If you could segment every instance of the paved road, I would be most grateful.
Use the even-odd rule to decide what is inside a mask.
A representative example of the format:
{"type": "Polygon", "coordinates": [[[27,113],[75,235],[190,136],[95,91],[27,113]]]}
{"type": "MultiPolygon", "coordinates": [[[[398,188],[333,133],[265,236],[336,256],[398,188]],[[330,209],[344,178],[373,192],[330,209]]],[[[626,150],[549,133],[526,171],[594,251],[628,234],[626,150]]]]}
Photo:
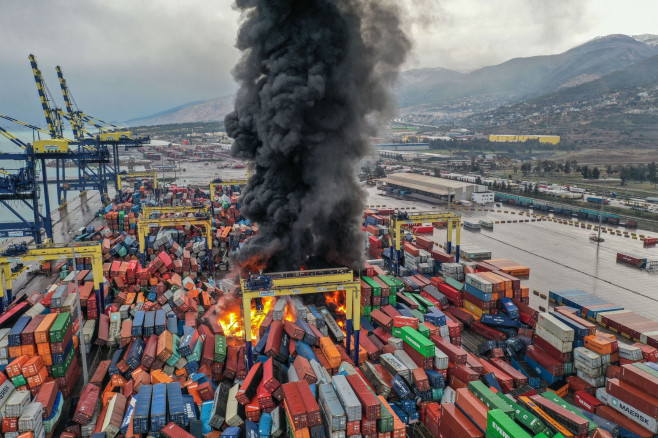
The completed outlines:
{"type": "MultiPolygon", "coordinates": [[[[53,225],[53,241],[56,243],[68,243],[72,241],[76,234],[78,229],[84,226],[101,226],[102,220],[97,218],[96,214],[102,205],[98,192],[88,192],[86,196],[81,197],[77,197],[70,201],[66,209],[56,211],[52,213],[53,225]]],[[[20,276],[17,280],[13,282],[13,294],[16,296],[24,292],[30,292],[34,290],[43,291],[53,283],[53,277],[45,277],[32,274],[29,272],[38,269],[38,263],[35,262],[30,264],[30,271],[20,276]]],[[[4,242],[0,249],[4,249],[7,245],[16,242],[16,238],[8,242],[4,242]]],[[[32,242],[32,239],[23,238],[19,240],[32,242]]]]}
{"type": "MultiPolygon", "coordinates": [[[[508,258],[530,267],[530,277],[523,284],[546,295],[549,290],[557,289],[578,288],[601,297],[638,313],[655,318],[658,313],[658,275],[616,263],[616,252],[625,252],[658,258],[658,248],[643,249],[641,241],[604,233],[605,241],[599,245],[589,240],[590,230],[548,221],[496,224],[493,232],[483,230],[479,232],[462,231],[462,247],[489,250],[494,258],[508,258]]],[[[384,205],[395,208],[414,208],[420,211],[431,209],[431,204],[409,201],[402,201],[378,195],[375,189],[369,188],[369,205],[384,205]]],[[[463,218],[495,220],[520,220],[518,213],[528,209],[512,209],[507,207],[499,212],[490,212],[462,211],[463,218]]],[[[446,231],[435,230],[433,238],[437,243],[445,243],[446,231]]],[[[531,306],[546,305],[546,301],[531,294],[531,306]]],[[[524,220],[531,217],[522,216],[524,220]]]]}

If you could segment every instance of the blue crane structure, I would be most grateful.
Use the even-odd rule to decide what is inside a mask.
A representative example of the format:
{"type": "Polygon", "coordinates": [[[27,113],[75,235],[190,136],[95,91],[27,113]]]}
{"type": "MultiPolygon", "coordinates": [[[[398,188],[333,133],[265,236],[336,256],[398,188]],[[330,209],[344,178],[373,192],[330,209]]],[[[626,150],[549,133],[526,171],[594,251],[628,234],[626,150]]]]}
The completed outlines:
{"type": "Polygon", "coordinates": [[[71,123],[74,137],[77,141],[84,141],[92,138],[102,145],[106,145],[112,147],[112,159],[111,164],[107,166],[107,176],[113,180],[117,191],[120,190],[118,178],[120,171],[120,161],[119,150],[120,146],[124,146],[125,150],[130,148],[141,147],[151,139],[147,136],[143,137],[133,136],[132,132],[118,126],[93,117],[80,110],[70,91],[66,80],[64,77],[60,66],[56,66],[56,70],[65,104],[66,112],[60,110],[59,114],[71,123]],[[86,123],[98,129],[98,133],[93,133],[86,129],[85,124],[86,123]]]}
{"type": "Polygon", "coordinates": [[[21,153],[0,153],[0,160],[9,161],[24,162],[23,166],[18,169],[16,173],[3,170],[0,176],[0,204],[7,208],[18,221],[0,223],[0,237],[4,238],[11,237],[21,237],[31,235],[36,243],[40,245],[43,241],[42,229],[44,229],[48,238],[52,239],[52,224],[49,213],[49,203],[46,179],[44,177],[44,196],[46,212],[42,214],[39,207],[40,189],[37,178],[36,157],[31,146],[23,142],[0,126],[0,134],[22,149],[21,153]],[[8,201],[17,201],[28,208],[32,213],[32,217],[28,218],[12,206],[8,201]]]}
{"type": "MultiPolygon", "coordinates": [[[[55,163],[58,203],[61,208],[67,205],[66,195],[69,190],[85,191],[90,190],[98,190],[104,203],[108,201],[108,165],[111,161],[110,153],[106,145],[97,138],[69,140],[64,138],[63,131],[62,110],[51,104],[54,100],[49,92],[34,56],[30,54],[29,58],[48,129],[52,144],[44,145],[55,163]],[[68,163],[72,162],[77,168],[77,180],[67,181],[66,169],[68,163]],[[78,146],[78,151],[72,150],[69,146],[78,146]]],[[[77,124],[74,129],[78,131],[77,124]]]]}

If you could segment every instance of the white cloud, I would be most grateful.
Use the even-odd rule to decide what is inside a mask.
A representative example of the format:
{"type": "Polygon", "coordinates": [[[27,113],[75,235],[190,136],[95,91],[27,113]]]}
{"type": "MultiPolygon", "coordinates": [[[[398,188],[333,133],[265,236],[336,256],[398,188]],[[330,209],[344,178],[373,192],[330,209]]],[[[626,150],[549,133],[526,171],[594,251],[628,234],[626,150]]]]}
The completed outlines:
{"type": "MultiPolygon", "coordinates": [[[[230,71],[240,55],[233,46],[240,18],[230,0],[23,0],[0,2],[0,75],[3,85],[0,89],[0,111],[35,122],[41,122],[40,106],[27,58],[29,53],[34,53],[56,100],[62,103],[54,67],[61,65],[75,99],[83,110],[100,118],[122,120],[146,115],[191,101],[225,95],[235,90],[230,71]]],[[[511,58],[561,52],[597,36],[615,33],[633,34],[658,32],[655,22],[658,4],[655,0],[635,0],[628,2],[613,0],[402,0],[407,7],[407,27],[414,42],[414,48],[405,68],[442,66],[463,71],[502,62],[511,58]]]]}

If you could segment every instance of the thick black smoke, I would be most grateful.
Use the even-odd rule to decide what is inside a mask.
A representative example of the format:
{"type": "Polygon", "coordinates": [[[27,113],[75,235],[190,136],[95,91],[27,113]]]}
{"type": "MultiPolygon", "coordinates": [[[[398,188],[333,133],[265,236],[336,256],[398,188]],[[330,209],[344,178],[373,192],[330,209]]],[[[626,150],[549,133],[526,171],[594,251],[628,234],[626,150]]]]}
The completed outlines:
{"type": "Polygon", "coordinates": [[[237,0],[236,5],[244,14],[236,45],[244,54],[233,73],[240,86],[234,111],[224,119],[228,133],[235,141],[232,150],[234,156],[255,161],[255,172],[243,192],[243,214],[260,225],[261,233],[249,239],[237,256],[241,263],[260,261],[269,270],[296,270],[311,260],[320,260],[325,266],[339,265],[357,268],[363,264],[364,242],[360,219],[364,203],[364,193],[357,182],[356,169],[360,160],[370,152],[369,137],[376,132],[375,122],[392,116],[390,92],[410,45],[399,20],[394,0],[237,0]]]}

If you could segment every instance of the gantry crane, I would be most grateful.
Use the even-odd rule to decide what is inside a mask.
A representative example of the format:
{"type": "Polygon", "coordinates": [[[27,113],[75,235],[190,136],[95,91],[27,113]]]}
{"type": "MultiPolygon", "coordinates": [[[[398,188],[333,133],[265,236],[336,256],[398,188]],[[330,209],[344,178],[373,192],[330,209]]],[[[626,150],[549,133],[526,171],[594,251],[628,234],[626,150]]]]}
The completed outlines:
{"type": "Polygon", "coordinates": [[[52,239],[53,237],[49,197],[45,171],[45,158],[41,159],[43,182],[43,191],[45,211],[42,215],[39,205],[40,192],[37,179],[36,162],[38,158],[31,145],[26,144],[0,126],[0,134],[22,149],[21,153],[0,153],[0,160],[22,161],[26,164],[19,169],[18,173],[1,172],[6,176],[0,178],[0,203],[17,218],[19,222],[8,222],[0,223],[0,237],[21,237],[31,234],[37,244],[43,243],[41,228],[45,229],[47,238],[52,239]],[[26,206],[33,216],[31,220],[27,218],[6,201],[15,200],[26,206]]]}
{"type": "Polygon", "coordinates": [[[39,245],[32,247],[21,245],[10,247],[0,254],[0,273],[3,278],[3,285],[0,297],[0,313],[4,310],[3,296],[7,297],[8,304],[12,303],[12,281],[17,277],[12,272],[12,264],[22,264],[26,262],[81,258],[90,258],[92,262],[93,284],[95,296],[99,311],[99,315],[104,312],[104,296],[102,286],[104,282],[102,253],[100,243],[96,242],[82,242],[72,245],[39,245]]]}
{"type": "MultiPolygon", "coordinates": [[[[0,133],[22,149],[34,152],[40,158],[47,159],[53,159],[55,163],[58,203],[61,207],[66,205],[66,192],[73,189],[84,190],[99,190],[103,199],[107,198],[107,184],[102,177],[103,165],[109,162],[109,153],[106,148],[98,148],[63,138],[41,139],[39,134],[50,135],[50,132],[33,125],[4,114],[0,114],[1,118],[32,129],[34,140],[31,147],[5,130],[0,133]],[[78,181],[66,181],[66,161],[74,162],[78,169],[78,181]],[[97,170],[92,168],[95,163],[97,170]]],[[[42,174],[45,174],[45,163],[42,163],[42,174]]],[[[48,186],[44,184],[44,190],[48,186]]]]}
{"type": "Polygon", "coordinates": [[[112,147],[112,162],[108,174],[114,181],[116,190],[120,192],[120,186],[119,177],[120,167],[119,146],[123,145],[126,149],[136,147],[141,147],[150,141],[149,136],[141,137],[137,137],[130,131],[113,124],[106,122],[86,114],[79,109],[70,91],[66,80],[59,65],[56,69],[67,112],[59,111],[59,114],[68,120],[71,124],[74,135],[77,141],[82,141],[86,138],[92,138],[104,145],[108,145],[112,147]],[[85,127],[85,122],[97,128],[99,132],[95,134],[88,131],[85,127]]]}
{"type": "Polygon", "coordinates": [[[100,143],[99,139],[78,140],[74,141],[65,139],[63,135],[63,126],[61,116],[63,112],[50,103],[55,101],[50,94],[34,56],[30,53],[29,58],[38,92],[48,127],[48,132],[52,140],[58,143],[45,145],[54,151],[58,149],[65,143],[68,152],[68,145],[77,145],[78,148],[83,147],[85,151],[95,153],[95,158],[88,160],[77,159],[82,155],[59,156],[55,157],[58,200],[60,208],[66,206],[66,194],[68,190],[76,190],[85,191],[90,189],[99,191],[104,202],[108,201],[107,178],[107,165],[110,161],[110,155],[106,145],[100,143]],[[73,160],[78,168],[78,180],[69,182],[66,181],[66,160],[73,160]]]}
{"type": "Polygon", "coordinates": [[[174,228],[192,225],[203,227],[206,233],[207,245],[208,267],[210,272],[214,272],[214,267],[212,257],[212,244],[213,240],[211,219],[205,214],[200,214],[194,217],[167,218],[161,219],[154,219],[144,216],[140,218],[137,224],[137,231],[141,256],[142,266],[146,266],[146,254],[147,250],[146,243],[146,237],[152,228],[174,228]]]}
{"type": "Polygon", "coordinates": [[[399,274],[400,256],[401,228],[402,224],[412,224],[421,223],[424,221],[443,221],[447,222],[447,245],[446,252],[451,255],[452,247],[452,241],[453,227],[456,227],[456,261],[459,262],[459,257],[461,230],[461,216],[455,213],[421,212],[401,212],[399,211],[390,216],[390,233],[391,237],[390,258],[391,270],[397,275],[399,274]]]}
{"type": "Polygon", "coordinates": [[[353,271],[346,268],[311,270],[258,274],[255,282],[253,276],[240,280],[243,305],[243,311],[248,363],[249,368],[253,365],[251,335],[251,300],[256,298],[272,296],[292,296],[315,293],[323,293],[337,291],[345,291],[346,297],[345,309],[346,317],[346,351],[350,354],[352,333],[354,337],[353,360],[358,367],[361,302],[360,291],[360,281],[354,279],[353,271]]]}
{"type": "Polygon", "coordinates": [[[119,196],[119,199],[121,199],[122,182],[127,179],[140,178],[148,178],[152,179],[156,196],[156,200],[159,200],[159,195],[157,175],[157,171],[136,171],[138,172],[118,173],[117,176],[117,192],[119,196]]]}
{"type": "Polygon", "coordinates": [[[142,208],[142,214],[144,218],[155,219],[159,218],[152,218],[151,215],[174,214],[178,213],[185,214],[201,214],[207,216],[209,208],[209,205],[192,205],[190,206],[160,206],[152,207],[146,206],[142,208]]]}

